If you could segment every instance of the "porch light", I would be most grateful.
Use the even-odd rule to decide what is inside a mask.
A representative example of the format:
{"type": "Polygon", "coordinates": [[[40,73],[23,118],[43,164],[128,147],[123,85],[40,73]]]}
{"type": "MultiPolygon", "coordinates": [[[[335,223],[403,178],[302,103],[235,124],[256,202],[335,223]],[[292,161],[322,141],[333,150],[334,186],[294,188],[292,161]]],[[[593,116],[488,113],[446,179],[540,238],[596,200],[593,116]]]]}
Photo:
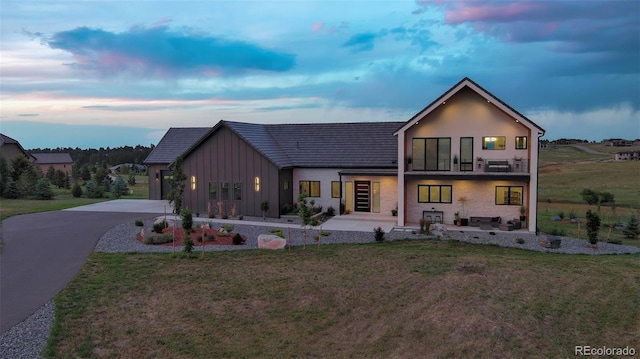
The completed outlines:
{"type": "Polygon", "coordinates": [[[191,190],[196,190],[196,176],[191,176],[191,190]]]}
{"type": "Polygon", "coordinates": [[[256,192],[259,192],[260,190],[260,179],[257,175],[254,180],[254,187],[256,192]]]}

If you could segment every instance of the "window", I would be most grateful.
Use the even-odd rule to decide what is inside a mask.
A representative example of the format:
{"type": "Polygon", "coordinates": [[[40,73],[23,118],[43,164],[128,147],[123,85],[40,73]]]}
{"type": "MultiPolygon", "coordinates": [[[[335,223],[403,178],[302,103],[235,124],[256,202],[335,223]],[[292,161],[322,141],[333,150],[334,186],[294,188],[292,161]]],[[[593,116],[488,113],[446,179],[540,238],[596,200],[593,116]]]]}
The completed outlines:
{"type": "Polygon", "coordinates": [[[460,140],[460,171],[473,171],[473,137],[462,137],[460,140]]]}
{"type": "Polygon", "coordinates": [[[217,182],[210,182],[209,185],[209,199],[215,201],[218,199],[217,196],[217,182]]]}
{"type": "Polygon", "coordinates": [[[523,201],[523,186],[496,186],[496,190],[495,205],[522,205],[523,201]]]}
{"type": "Polygon", "coordinates": [[[191,176],[191,190],[196,190],[196,176],[191,176]]]}
{"type": "Polygon", "coordinates": [[[483,139],[482,146],[483,150],[505,150],[506,146],[506,137],[504,136],[498,136],[496,137],[483,137],[483,139]]]}
{"type": "Polygon", "coordinates": [[[242,199],[242,195],[241,188],[242,187],[241,183],[236,182],[235,184],[234,182],[233,192],[233,196],[234,200],[240,200],[242,199]]]}
{"type": "Polygon", "coordinates": [[[451,155],[451,138],[413,138],[413,170],[434,171],[450,171],[451,155]]]}
{"type": "Polygon", "coordinates": [[[229,183],[227,182],[222,182],[221,185],[221,199],[224,200],[228,200],[229,198],[229,183]]]}
{"type": "Polygon", "coordinates": [[[332,181],[331,184],[331,194],[332,198],[340,198],[341,196],[341,182],[339,181],[332,181]]]}
{"type": "Polygon", "coordinates": [[[308,196],[309,197],[320,197],[320,181],[300,181],[300,194],[304,194],[308,196]]]}
{"type": "Polygon", "coordinates": [[[515,141],[515,148],[518,149],[527,149],[527,137],[525,136],[516,136],[515,141]]]}
{"type": "Polygon", "coordinates": [[[452,203],[452,185],[418,185],[418,203],[452,203]]]}

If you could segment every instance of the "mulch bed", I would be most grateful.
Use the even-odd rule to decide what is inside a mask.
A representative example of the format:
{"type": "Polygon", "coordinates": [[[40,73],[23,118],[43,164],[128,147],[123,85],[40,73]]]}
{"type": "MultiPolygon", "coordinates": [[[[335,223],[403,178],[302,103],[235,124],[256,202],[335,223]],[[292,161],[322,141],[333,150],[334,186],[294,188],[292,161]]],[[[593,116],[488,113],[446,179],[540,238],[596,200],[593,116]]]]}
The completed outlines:
{"type": "MultiPolygon", "coordinates": [[[[211,229],[195,227],[190,235],[190,237],[194,243],[194,247],[205,245],[233,245],[233,237],[237,234],[234,232],[228,232],[228,236],[220,236],[218,229],[211,229]],[[202,237],[203,230],[204,230],[204,241],[198,241],[198,237],[202,237]]],[[[184,229],[180,228],[175,228],[175,246],[183,246],[185,235],[184,229]]],[[[145,230],[145,237],[154,236],[159,236],[160,234],[150,231],[145,230]]],[[[170,235],[174,233],[174,228],[165,228],[162,233],[170,235]]],[[[156,246],[174,246],[173,241],[168,243],[156,244],[150,244],[156,246]]],[[[142,243],[144,243],[144,238],[142,234],[138,233],[135,238],[142,243]]],[[[243,245],[246,241],[248,237],[241,235],[244,241],[243,245]]]]}

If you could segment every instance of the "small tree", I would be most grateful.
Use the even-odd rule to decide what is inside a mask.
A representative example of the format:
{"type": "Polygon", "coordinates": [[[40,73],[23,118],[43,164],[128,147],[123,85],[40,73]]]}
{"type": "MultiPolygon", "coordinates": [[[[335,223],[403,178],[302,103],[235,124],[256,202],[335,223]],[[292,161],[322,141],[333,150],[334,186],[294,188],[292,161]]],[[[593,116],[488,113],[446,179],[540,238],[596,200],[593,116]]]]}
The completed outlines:
{"type": "Polygon", "coordinates": [[[7,160],[4,157],[0,156],[0,195],[3,195],[6,188],[7,188],[7,184],[11,177],[7,160]]]}
{"type": "Polygon", "coordinates": [[[186,177],[182,169],[182,164],[183,160],[181,156],[179,156],[174,163],[172,171],[172,176],[169,180],[169,184],[170,188],[168,193],[167,198],[174,208],[174,213],[178,214],[181,211],[183,198],[184,188],[186,177]]]}
{"type": "Polygon", "coordinates": [[[48,180],[52,182],[56,181],[55,180],[56,171],[53,165],[50,165],[47,169],[46,175],[45,175],[48,180]]]}
{"type": "Polygon", "coordinates": [[[317,220],[311,217],[314,215],[313,208],[315,204],[315,200],[307,201],[307,196],[304,194],[300,194],[298,198],[298,215],[301,221],[303,228],[303,235],[305,244],[306,244],[307,230],[308,226],[312,226],[317,224],[317,220]]]}
{"type": "Polygon", "coordinates": [[[263,216],[263,220],[265,219],[266,215],[266,214],[269,210],[269,202],[267,201],[263,201],[261,204],[261,211],[263,216]]]}
{"type": "Polygon", "coordinates": [[[117,177],[113,184],[111,188],[111,190],[113,197],[117,199],[121,197],[123,195],[127,194],[129,190],[126,184],[122,178],[123,177],[117,177]]]}
{"type": "Polygon", "coordinates": [[[639,234],[640,234],[639,222],[638,218],[635,214],[631,213],[629,217],[627,225],[623,230],[624,235],[628,238],[631,239],[637,239],[639,234]]]}
{"type": "Polygon", "coordinates": [[[37,181],[34,192],[34,197],[39,200],[50,200],[54,198],[54,194],[51,188],[51,183],[46,177],[42,177],[37,181]]]}
{"type": "Polygon", "coordinates": [[[82,196],[82,189],[78,182],[74,182],[74,184],[72,188],[72,193],[73,197],[78,198],[82,196]]]}
{"type": "Polygon", "coordinates": [[[16,199],[20,197],[20,192],[18,188],[17,183],[11,179],[7,183],[5,190],[4,188],[3,196],[8,199],[16,199]]]}
{"type": "Polygon", "coordinates": [[[585,188],[580,193],[583,199],[587,204],[592,205],[596,204],[599,202],[599,198],[598,193],[594,191],[589,188],[585,188]]]}
{"type": "Polygon", "coordinates": [[[135,174],[134,172],[131,172],[128,177],[128,181],[129,186],[134,186],[136,185],[136,181],[135,174]]]}
{"type": "Polygon", "coordinates": [[[61,170],[55,170],[53,176],[53,178],[49,180],[59,188],[63,188],[65,185],[65,181],[68,177],[67,173],[66,173],[61,170]]]}
{"type": "Polygon", "coordinates": [[[103,189],[102,187],[97,185],[94,181],[89,181],[85,184],[86,190],[86,194],[88,198],[102,198],[104,193],[103,194],[103,189]]]}
{"type": "Polygon", "coordinates": [[[184,229],[185,233],[190,233],[192,232],[193,222],[193,216],[191,210],[187,209],[183,209],[181,212],[181,218],[182,228],[184,229]]]}
{"type": "Polygon", "coordinates": [[[183,252],[187,254],[190,258],[191,257],[191,253],[193,249],[194,245],[194,243],[190,236],[188,235],[186,235],[184,239],[184,245],[183,252]]]}
{"type": "Polygon", "coordinates": [[[590,210],[588,210],[586,214],[586,221],[587,219],[586,227],[587,235],[589,239],[589,242],[593,245],[597,244],[598,240],[598,233],[600,228],[601,222],[599,216],[595,213],[590,210]]]}

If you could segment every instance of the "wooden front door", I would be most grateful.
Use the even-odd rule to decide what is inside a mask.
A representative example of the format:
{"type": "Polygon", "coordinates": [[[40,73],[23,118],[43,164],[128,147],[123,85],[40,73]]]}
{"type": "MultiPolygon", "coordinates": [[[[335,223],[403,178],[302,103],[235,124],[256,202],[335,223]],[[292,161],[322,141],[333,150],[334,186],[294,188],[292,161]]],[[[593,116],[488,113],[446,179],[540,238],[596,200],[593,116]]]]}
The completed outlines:
{"type": "Polygon", "coordinates": [[[370,191],[371,185],[370,181],[355,181],[354,186],[355,184],[355,211],[360,212],[371,212],[371,198],[370,191]]]}

